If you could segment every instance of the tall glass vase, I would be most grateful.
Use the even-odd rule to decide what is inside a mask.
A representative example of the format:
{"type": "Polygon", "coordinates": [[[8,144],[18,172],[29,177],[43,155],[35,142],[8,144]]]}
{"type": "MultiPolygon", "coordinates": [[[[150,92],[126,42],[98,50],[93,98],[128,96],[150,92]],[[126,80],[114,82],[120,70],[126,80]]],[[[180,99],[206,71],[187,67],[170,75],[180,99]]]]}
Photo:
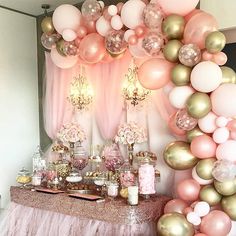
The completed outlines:
{"type": "Polygon", "coordinates": [[[133,165],[134,153],[133,154],[134,148],[134,143],[130,144],[129,143],[127,147],[128,149],[128,159],[131,166],[133,165]]]}

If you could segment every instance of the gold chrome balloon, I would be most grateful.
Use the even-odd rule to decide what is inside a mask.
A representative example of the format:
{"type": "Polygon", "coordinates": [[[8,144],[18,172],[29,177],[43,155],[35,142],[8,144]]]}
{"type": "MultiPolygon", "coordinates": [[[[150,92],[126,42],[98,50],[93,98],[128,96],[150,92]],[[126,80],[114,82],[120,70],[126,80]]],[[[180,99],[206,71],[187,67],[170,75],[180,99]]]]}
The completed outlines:
{"type": "Polygon", "coordinates": [[[182,39],[183,37],[184,29],[185,25],[185,21],[184,17],[174,14],[170,14],[172,15],[167,16],[163,22],[162,25],[162,29],[163,33],[167,36],[168,39],[182,39]]]}
{"type": "Polygon", "coordinates": [[[236,193],[236,179],[232,180],[230,180],[222,182],[215,180],[214,183],[215,188],[220,194],[224,196],[228,196],[232,195],[236,193]]]}
{"type": "Polygon", "coordinates": [[[208,186],[204,186],[200,191],[200,198],[201,200],[206,202],[211,206],[217,205],[221,201],[222,197],[215,189],[212,185],[206,185],[208,186]]]}
{"type": "Polygon", "coordinates": [[[211,110],[211,102],[210,98],[206,93],[196,92],[189,97],[186,103],[186,107],[189,114],[191,116],[194,118],[198,119],[202,118],[208,114],[211,110]]]}
{"type": "Polygon", "coordinates": [[[188,143],[181,141],[176,141],[174,142],[173,142],[168,145],[167,146],[164,151],[164,159],[167,164],[167,165],[176,170],[185,170],[191,168],[196,165],[197,161],[198,163],[198,158],[197,158],[192,154],[190,150],[190,146],[188,143]]]}
{"type": "Polygon", "coordinates": [[[213,178],[212,173],[213,167],[216,160],[215,158],[207,158],[209,159],[204,159],[199,161],[196,166],[196,171],[198,176],[203,179],[208,180],[212,179],[213,178]]]}
{"type": "Polygon", "coordinates": [[[205,46],[208,52],[211,53],[216,53],[221,51],[224,47],[226,43],[226,38],[223,33],[222,33],[218,31],[215,31],[208,34],[205,40],[205,46]]]}
{"type": "Polygon", "coordinates": [[[179,86],[188,85],[190,81],[190,77],[192,69],[191,68],[181,64],[177,64],[172,70],[171,75],[171,79],[173,83],[177,86],[179,86]]]}
{"type": "Polygon", "coordinates": [[[41,28],[43,32],[49,35],[53,33],[55,30],[54,25],[53,27],[52,17],[46,17],[42,20],[41,24],[41,28]]]}
{"type": "Polygon", "coordinates": [[[165,59],[171,62],[177,62],[179,61],[178,57],[180,48],[184,45],[178,40],[171,40],[164,46],[163,51],[163,52],[165,59]]]}
{"type": "Polygon", "coordinates": [[[60,39],[56,44],[56,47],[57,51],[60,55],[65,57],[66,55],[64,50],[64,46],[65,40],[64,39],[60,39]]]}
{"type": "Polygon", "coordinates": [[[193,236],[194,234],[194,228],[192,224],[188,222],[186,218],[182,214],[178,213],[170,213],[163,215],[159,220],[157,226],[158,236],[193,236]]]}
{"type": "Polygon", "coordinates": [[[225,83],[234,83],[235,85],[236,81],[236,75],[235,71],[231,68],[226,66],[222,66],[221,68],[222,72],[222,84],[225,83]]]}
{"type": "Polygon", "coordinates": [[[189,131],[188,130],[186,134],[187,140],[190,144],[194,138],[201,135],[206,134],[202,131],[201,131],[199,127],[195,127],[195,128],[189,131]]]}
{"type": "Polygon", "coordinates": [[[221,200],[221,204],[223,211],[227,214],[228,214],[231,219],[232,220],[236,221],[236,194],[234,194],[234,195],[226,197],[223,197],[222,202],[221,200]]]}

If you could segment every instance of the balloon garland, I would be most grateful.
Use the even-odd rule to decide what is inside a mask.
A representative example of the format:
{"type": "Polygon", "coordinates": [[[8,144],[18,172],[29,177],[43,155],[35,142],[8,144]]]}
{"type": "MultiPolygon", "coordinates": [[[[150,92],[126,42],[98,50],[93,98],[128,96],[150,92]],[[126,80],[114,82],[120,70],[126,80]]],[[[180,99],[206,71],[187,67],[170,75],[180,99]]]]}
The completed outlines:
{"type": "Polygon", "coordinates": [[[235,165],[236,157],[236,74],[231,68],[224,66],[228,58],[222,51],[226,42],[225,36],[217,30],[218,24],[213,16],[195,8],[200,0],[160,0],[156,2],[147,3],[141,0],[130,0],[125,3],[107,6],[102,1],[86,0],[82,6],[81,11],[74,6],[66,4],[59,6],[54,12],[52,17],[46,17],[41,24],[43,34],[41,38],[42,45],[47,49],[51,49],[51,58],[55,65],[61,68],[70,68],[79,62],[84,64],[107,63],[122,57],[127,50],[135,58],[142,62],[138,70],[138,77],[141,84],[148,89],[159,89],[172,82],[172,88],[169,94],[169,101],[176,111],[169,119],[169,128],[178,137],[186,141],[176,141],[168,144],[164,151],[163,156],[166,164],[175,170],[180,170],[189,176],[177,183],[176,189],[177,198],[167,203],[163,215],[158,222],[158,235],[169,236],[226,236],[231,230],[231,220],[236,220],[236,169],[235,165]]]}

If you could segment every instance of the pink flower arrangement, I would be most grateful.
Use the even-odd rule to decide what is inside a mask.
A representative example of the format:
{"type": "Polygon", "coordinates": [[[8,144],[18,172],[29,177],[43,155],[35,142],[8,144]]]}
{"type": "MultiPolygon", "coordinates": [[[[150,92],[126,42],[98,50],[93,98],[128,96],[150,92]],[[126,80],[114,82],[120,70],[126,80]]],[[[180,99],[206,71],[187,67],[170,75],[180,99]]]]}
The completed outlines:
{"type": "Polygon", "coordinates": [[[57,135],[58,139],[59,139],[63,142],[75,143],[76,142],[84,142],[82,141],[86,140],[86,135],[84,131],[80,125],[75,123],[69,123],[64,125],[63,125],[61,129],[59,131],[57,135]]]}
{"type": "Polygon", "coordinates": [[[118,132],[116,136],[115,137],[115,142],[127,145],[131,144],[140,143],[147,141],[147,133],[145,128],[135,122],[128,122],[130,123],[125,123],[119,126],[118,132]]]}

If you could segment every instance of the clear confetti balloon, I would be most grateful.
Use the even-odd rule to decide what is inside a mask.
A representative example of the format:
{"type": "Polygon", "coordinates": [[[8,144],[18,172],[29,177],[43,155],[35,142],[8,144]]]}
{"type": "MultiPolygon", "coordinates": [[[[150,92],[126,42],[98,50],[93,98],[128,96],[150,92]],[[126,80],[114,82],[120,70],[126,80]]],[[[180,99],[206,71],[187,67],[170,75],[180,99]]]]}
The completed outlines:
{"type": "Polygon", "coordinates": [[[215,162],[214,165],[212,172],[212,176],[217,180],[221,182],[229,181],[234,179],[236,175],[236,166],[233,162],[226,160],[219,160],[215,162]]]}
{"type": "Polygon", "coordinates": [[[45,33],[43,33],[41,37],[41,42],[43,46],[47,49],[51,50],[52,48],[53,47],[54,47],[60,38],[61,36],[58,34],[54,34],[48,35],[45,33]]]}
{"type": "Polygon", "coordinates": [[[196,128],[196,126],[198,122],[198,120],[190,116],[189,115],[186,109],[180,109],[176,114],[176,126],[181,129],[187,131],[192,130],[195,126],[196,128]]]}
{"type": "Polygon", "coordinates": [[[105,46],[108,52],[112,54],[118,55],[124,52],[127,48],[127,44],[125,40],[124,39],[124,31],[120,30],[119,31],[113,30],[106,35],[105,42],[105,46]]]}
{"type": "Polygon", "coordinates": [[[77,46],[76,46],[75,42],[65,42],[63,46],[64,46],[64,51],[67,56],[74,56],[78,55],[79,51],[77,46]]]}
{"type": "Polygon", "coordinates": [[[144,23],[148,28],[152,29],[160,27],[164,18],[164,14],[161,8],[158,4],[153,3],[149,3],[144,9],[143,14],[143,19],[144,23]]]}
{"type": "Polygon", "coordinates": [[[164,40],[162,35],[160,33],[156,32],[150,32],[143,38],[142,45],[142,46],[146,53],[150,56],[157,56],[161,50],[164,44],[164,40]]]}
{"type": "Polygon", "coordinates": [[[81,8],[81,11],[84,18],[89,21],[96,21],[102,14],[102,8],[99,2],[95,0],[85,0],[81,8]]]}
{"type": "Polygon", "coordinates": [[[183,46],[182,46],[179,51],[179,59],[181,63],[187,66],[192,67],[198,63],[200,62],[201,58],[201,51],[197,45],[193,44],[188,44],[183,46]]]}

